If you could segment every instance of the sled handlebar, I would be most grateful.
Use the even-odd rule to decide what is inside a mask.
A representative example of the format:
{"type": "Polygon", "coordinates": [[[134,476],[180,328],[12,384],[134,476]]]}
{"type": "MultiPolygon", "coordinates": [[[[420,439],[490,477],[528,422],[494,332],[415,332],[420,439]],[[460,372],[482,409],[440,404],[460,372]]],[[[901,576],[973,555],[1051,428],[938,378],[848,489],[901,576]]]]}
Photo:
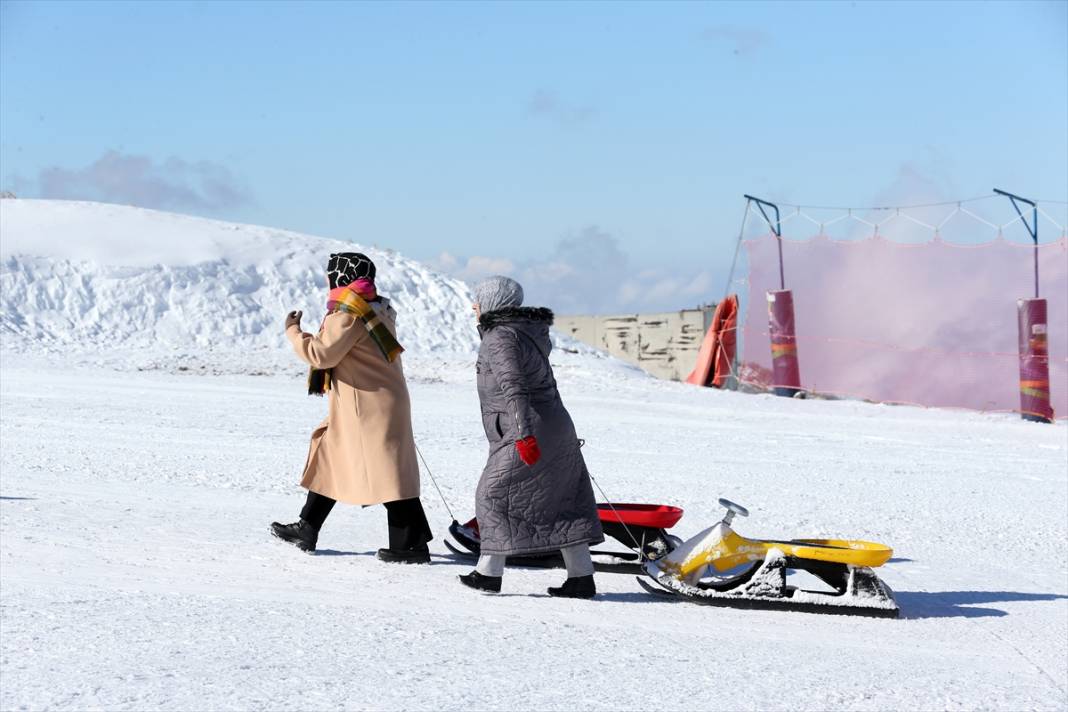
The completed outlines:
{"type": "Polygon", "coordinates": [[[724,498],[719,498],[718,503],[728,510],[723,519],[723,523],[728,525],[732,522],[735,515],[739,515],[744,517],[748,517],[749,513],[747,509],[742,506],[724,498]]]}

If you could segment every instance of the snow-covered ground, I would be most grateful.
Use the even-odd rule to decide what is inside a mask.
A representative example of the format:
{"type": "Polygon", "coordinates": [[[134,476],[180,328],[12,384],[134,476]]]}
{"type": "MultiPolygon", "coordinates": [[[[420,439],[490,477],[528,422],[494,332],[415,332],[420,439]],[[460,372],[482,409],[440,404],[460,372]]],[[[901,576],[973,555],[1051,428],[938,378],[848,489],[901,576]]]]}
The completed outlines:
{"type": "MultiPolygon", "coordinates": [[[[372,558],[385,541],[385,510],[338,506],[324,528],[316,556],[269,538],[269,521],[295,519],[304,495],[296,483],[310,433],[326,404],[303,394],[303,370],[278,339],[279,310],[319,302],[312,261],[302,290],[268,302],[283,282],[250,292],[245,312],[265,315],[242,326],[229,319],[233,274],[194,261],[200,291],[217,288],[221,307],[197,306],[236,347],[207,348],[212,330],[164,332],[142,342],[136,327],[112,346],[123,307],[95,285],[115,264],[48,244],[14,250],[9,208],[0,207],[3,252],[0,372],[0,709],[1003,709],[1068,710],[1068,426],[1026,424],[1016,417],[728,393],[653,380],[610,360],[583,353],[553,353],[561,390],[579,428],[591,470],[611,499],[675,504],[687,510],[675,533],[689,536],[720,517],[720,495],[749,506],[751,517],[734,522],[739,533],[769,538],[839,536],[890,543],[896,557],[878,572],[896,592],[903,618],[888,620],[710,608],[653,598],[628,575],[598,574],[598,601],[550,600],[543,590],[563,579],[560,571],[509,569],[501,596],[482,596],[460,586],[455,575],[468,571],[440,545],[450,517],[425,473],[423,500],[436,533],[431,566],[390,566],[372,558]],[[71,265],[78,274],[63,284],[49,282],[47,259],[71,265]],[[182,372],[176,351],[200,356],[205,368],[182,372]],[[74,318],[100,326],[68,337],[74,318]]],[[[474,489],[486,450],[477,408],[465,287],[456,282],[453,294],[410,320],[408,361],[417,441],[457,517],[472,515],[474,489]],[[442,302],[460,314],[435,316],[442,302]]],[[[379,253],[395,274],[398,299],[417,274],[442,289],[451,284],[414,263],[379,253]]],[[[189,303],[173,291],[158,310],[127,316],[151,330],[189,303]]],[[[242,242],[206,258],[246,271],[242,242]]],[[[175,271],[184,257],[149,258],[129,270],[175,271]]],[[[39,226],[64,206],[40,204],[25,220],[39,226]]],[[[245,272],[255,281],[284,261],[245,272]]],[[[317,261],[324,244],[306,244],[317,261]]]]}
{"type": "MultiPolygon", "coordinates": [[[[880,572],[897,593],[904,619],[884,620],[717,609],[655,600],[628,575],[599,574],[600,601],[549,600],[543,588],[560,583],[562,571],[509,570],[503,596],[486,598],[461,587],[455,577],[469,568],[450,560],[440,542],[450,518],[427,479],[423,498],[438,538],[431,567],[389,567],[371,556],[385,541],[385,510],[339,507],[323,529],[318,555],[308,556],[267,536],[269,521],[295,519],[303,494],[295,484],[309,434],[324,404],[303,394],[300,378],[172,375],[50,370],[16,362],[3,370],[0,481],[3,574],[0,708],[221,709],[225,708],[602,709],[1065,709],[1067,640],[1065,428],[1035,426],[1012,418],[721,393],[643,379],[593,378],[561,369],[561,387],[587,444],[586,455],[598,482],[614,500],[673,503],[687,510],[676,531],[690,535],[719,517],[718,495],[749,505],[752,516],[736,523],[740,533],[770,537],[842,535],[890,543],[897,558],[880,572]]],[[[472,379],[465,383],[413,383],[412,392],[418,441],[456,515],[467,518],[485,450],[472,379]]]]}

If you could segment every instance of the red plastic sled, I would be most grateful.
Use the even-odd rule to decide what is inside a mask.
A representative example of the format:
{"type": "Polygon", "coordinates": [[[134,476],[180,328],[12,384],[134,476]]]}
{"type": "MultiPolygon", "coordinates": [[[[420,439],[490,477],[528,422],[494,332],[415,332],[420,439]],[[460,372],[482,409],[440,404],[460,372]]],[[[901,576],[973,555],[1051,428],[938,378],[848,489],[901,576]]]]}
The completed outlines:
{"type": "MultiPolygon", "coordinates": [[[[667,530],[676,525],[685,512],[680,508],[668,505],[643,504],[635,503],[597,503],[599,519],[603,523],[620,523],[634,527],[662,530],[667,530]]],[[[477,519],[473,518],[463,525],[479,534],[479,528],[477,519]]]]}
{"type": "MultiPolygon", "coordinates": [[[[597,570],[640,572],[640,559],[645,558],[657,558],[672,550],[682,541],[666,531],[672,527],[682,518],[683,509],[667,505],[628,503],[597,503],[598,513],[605,535],[614,539],[628,548],[630,552],[593,551],[597,570]],[[598,564],[597,556],[606,556],[612,559],[626,559],[635,563],[622,564],[598,564]]],[[[473,518],[463,525],[453,522],[449,529],[452,536],[463,549],[459,549],[446,540],[445,545],[456,554],[476,554],[480,553],[480,533],[477,519],[473,518]]],[[[509,562],[518,565],[562,565],[558,554],[554,552],[546,554],[509,558],[509,562]]]]}
{"type": "Polygon", "coordinates": [[[602,523],[619,522],[627,525],[657,529],[669,529],[679,522],[684,512],[681,508],[665,505],[626,503],[598,503],[598,514],[602,523]]]}

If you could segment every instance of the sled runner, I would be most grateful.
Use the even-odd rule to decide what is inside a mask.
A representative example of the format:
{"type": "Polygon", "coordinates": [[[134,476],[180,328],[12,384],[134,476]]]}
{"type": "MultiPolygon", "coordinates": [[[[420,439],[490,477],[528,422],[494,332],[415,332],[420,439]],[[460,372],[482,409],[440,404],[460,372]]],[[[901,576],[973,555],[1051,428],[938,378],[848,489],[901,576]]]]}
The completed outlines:
{"type": "Polygon", "coordinates": [[[761,609],[777,609],[896,618],[900,612],[891,590],[871,569],[886,563],[892,555],[892,549],[881,544],[854,540],[822,539],[799,539],[783,541],[749,539],[736,534],[730,526],[735,515],[748,516],[746,508],[725,499],[719,499],[727,511],[721,521],[675,547],[664,556],[644,563],[644,571],[655,584],[643,577],[637,580],[647,591],[702,604],[761,609]],[[804,590],[786,583],[788,570],[808,572],[827,586],[823,591],[804,590]]]}
{"type": "MultiPolygon", "coordinates": [[[[658,559],[673,550],[682,541],[666,531],[677,523],[683,514],[683,509],[665,505],[622,503],[599,503],[598,512],[604,533],[627,547],[627,551],[592,550],[595,570],[605,572],[642,573],[642,559],[658,559]]],[[[453,554],[475,562],[480,552],[480,537],[477,519],[473,519],[462,525],[455,521],[448,528],[456,544],[446,539],[444,543],[453,554]]],[[[563,568],[563,561],[558,551],[542,554],[508,557],[508,565],[546,568],[563,568]]]]}

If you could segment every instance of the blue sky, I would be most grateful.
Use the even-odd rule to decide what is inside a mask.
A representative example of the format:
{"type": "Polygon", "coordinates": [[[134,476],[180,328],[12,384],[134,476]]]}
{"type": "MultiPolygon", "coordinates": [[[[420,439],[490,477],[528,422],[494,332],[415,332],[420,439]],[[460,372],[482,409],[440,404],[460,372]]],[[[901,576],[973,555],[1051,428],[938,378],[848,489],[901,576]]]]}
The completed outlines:
{"type": "Polygon", "coordinates": [[[747,192],[786,202],[843,205],[926,202],[985,194],[995,185],[1046,200],[1068,200],[1068,2],[952,3],[343,3],[172,3],[0,2],[0,186],[21,196],[102,199],[279,227],[394,248],[471,280],[489,271],[510,271],[531,283],[534,296],[565,311],[647,310],[689,306],[721,295],[747,192]]]}

